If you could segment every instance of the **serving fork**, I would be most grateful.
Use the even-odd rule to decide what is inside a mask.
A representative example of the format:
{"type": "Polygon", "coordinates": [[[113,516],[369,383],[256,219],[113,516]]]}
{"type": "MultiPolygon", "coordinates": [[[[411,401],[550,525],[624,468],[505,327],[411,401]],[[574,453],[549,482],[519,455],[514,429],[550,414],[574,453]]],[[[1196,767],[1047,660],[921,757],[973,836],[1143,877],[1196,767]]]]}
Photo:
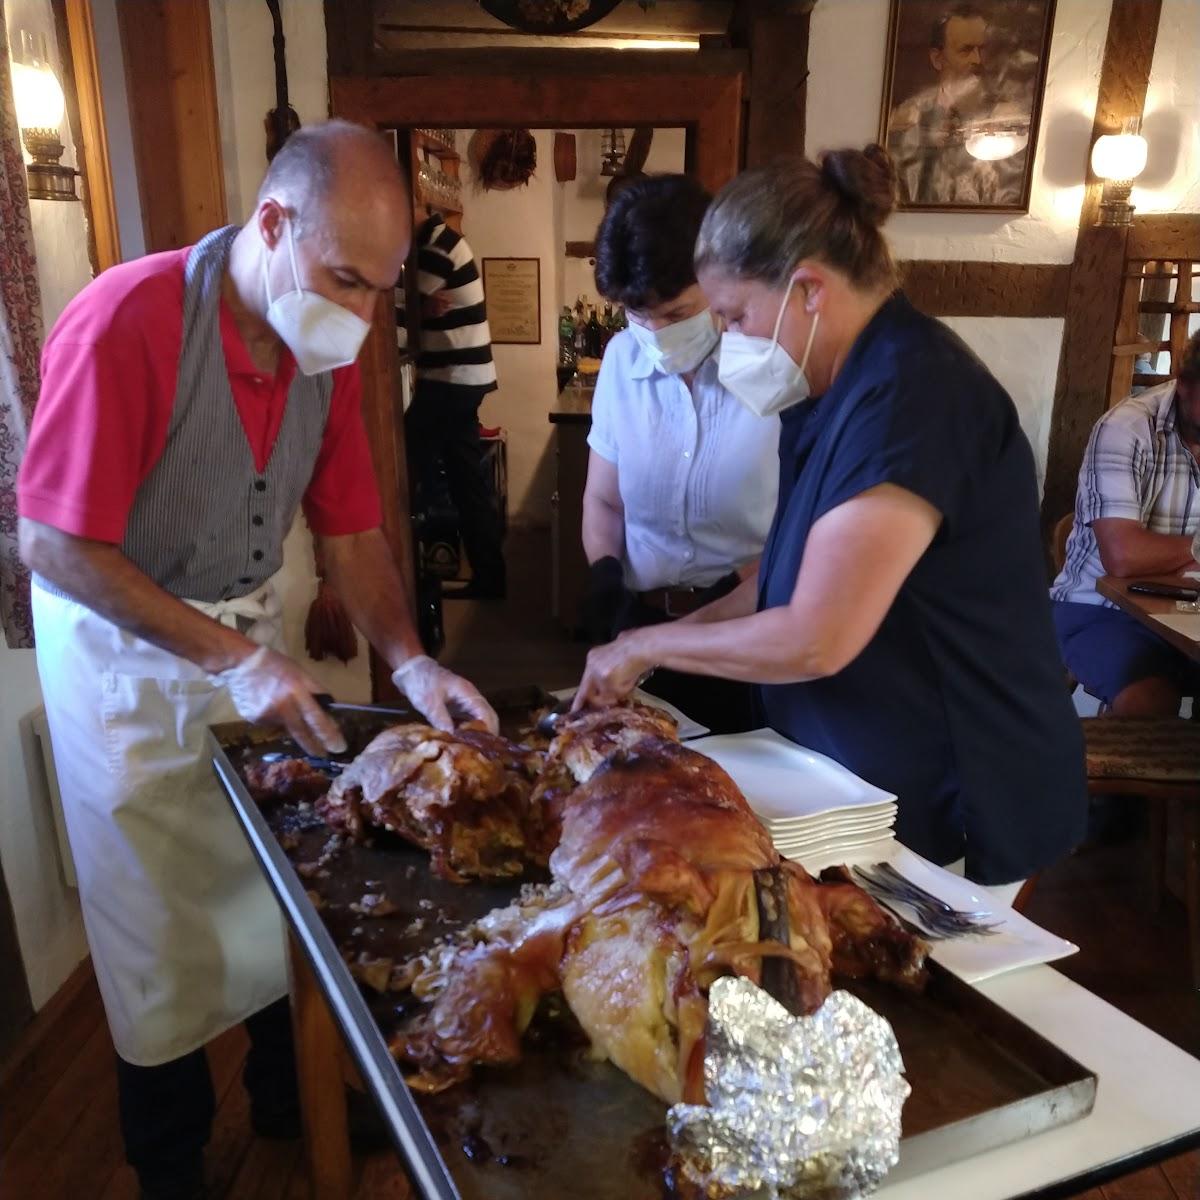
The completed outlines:
{"type": "Polygon", "coordinates": [[[872,869],[856,866],[851,868],[853,875],[869,894],[892,907],[898,903],[913,911],[923,929],[933,938],[939,940],[972,935],[989,935],[999,927],[1002,922],[986,920],[994,914],[987,910],[959,910],[914,883],[886,862],[874,864],[872,869]]]}

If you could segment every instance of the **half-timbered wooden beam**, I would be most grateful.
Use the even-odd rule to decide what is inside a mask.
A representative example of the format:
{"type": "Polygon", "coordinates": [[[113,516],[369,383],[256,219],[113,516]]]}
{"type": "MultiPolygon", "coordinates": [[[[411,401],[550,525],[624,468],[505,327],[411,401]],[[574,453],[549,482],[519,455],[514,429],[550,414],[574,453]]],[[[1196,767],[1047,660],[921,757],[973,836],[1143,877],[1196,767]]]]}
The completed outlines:
{"type": "MultiPolygon", "coordinates": [[[[1121,300],[1128,229],[1096,225],[1103,184],[1090,172],[1090,163],[1069,287],[1063,341],[1050,430],[1047,473],[1042,513],[1044,527],[1047,531],[1074,506],[1078,471],[1091,429],[1107,407],[1111,354],[1121,300]]],[[[1142,115],[1159,23],[1161,0],[1113,0],[1090,145],[1102,134],[1118,132],[1126,119],[1142,115]]]]}

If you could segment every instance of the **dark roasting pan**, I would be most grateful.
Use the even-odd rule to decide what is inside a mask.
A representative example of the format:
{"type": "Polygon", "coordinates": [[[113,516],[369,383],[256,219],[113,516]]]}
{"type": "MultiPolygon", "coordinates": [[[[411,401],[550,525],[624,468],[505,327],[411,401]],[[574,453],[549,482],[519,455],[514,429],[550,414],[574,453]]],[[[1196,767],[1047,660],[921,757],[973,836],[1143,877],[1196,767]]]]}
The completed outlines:
{"type": "MultiPolygon", "coordinates": [[[[570,1016],[549,1012],[539,1019],[517,1068],[479,1072],[470,1082],[433,1097],[410,1093],[387,1049],[385,1034],[404,998],[380,995],[357,984],[338,949],[339,943],[371,956],[403,957],[515,896],[518,884],[449,884],[430,875],[427,854],[389,837],[341,851],[325,879],[301,878],[293,864],[316,860],[329,835],[291,803],[261,810],[249,795],[240,771],[269,752],[296,751],[288,741],[242,722],[211,727],[212,761],[258,861],[310,966],[419,1196],[429,1200],[659,1200],[674,1194],[665,1173],[664,1106],[613,1066],[589,1060],[570,1016]],[[383,919],[356,915],[346,906],[366,892],[383,892],[399,911],[383,919]],[[312,888],[324,898],[320,912],[308,894],[312,888]]],[[[901,1161],[889,1179],[909,1177],[1079,1118],[1091,1110],[1096,1087],[1095,1075],[936,963],[926,993],[913,997],[877,984],[853,985],[852,990],[893,1022],[914,1092],[905,1106],[901,1161]]],[[[382,728],[413,717],[410,710],[334,704],[331,709],[355,753],[382,728]]],[[[530,687],[492,697],[507,733],[530,725],[533,711],[548,701],[544,692],[530,687]]]]}

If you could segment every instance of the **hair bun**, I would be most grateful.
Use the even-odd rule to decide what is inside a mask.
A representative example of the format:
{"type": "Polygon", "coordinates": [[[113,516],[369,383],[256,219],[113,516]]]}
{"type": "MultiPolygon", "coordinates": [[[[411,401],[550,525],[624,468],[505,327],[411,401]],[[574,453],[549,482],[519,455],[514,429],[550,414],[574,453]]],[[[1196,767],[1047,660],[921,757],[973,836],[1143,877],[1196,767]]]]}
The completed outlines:
{"type": "Polygon", "coordinates": [[[893,160],[885,148],[873,142],[862,150],[844,149],[826,151],[821,158],[821,173],[843,199],[853,205],[858,216],[873,226],[880,226],[895,209],[898,189],[898,180],[893,160]]]}

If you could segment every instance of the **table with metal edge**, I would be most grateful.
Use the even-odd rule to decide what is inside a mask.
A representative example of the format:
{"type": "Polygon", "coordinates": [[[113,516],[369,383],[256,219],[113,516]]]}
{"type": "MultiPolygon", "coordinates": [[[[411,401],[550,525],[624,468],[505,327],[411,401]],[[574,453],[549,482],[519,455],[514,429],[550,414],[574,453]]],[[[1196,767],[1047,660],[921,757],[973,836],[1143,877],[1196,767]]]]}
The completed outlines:
{"type": "MultiPolygon", "coordinates": [[[[1059,1200],[1200,1145],[1200,1062],[1048,966],[1033,966],[978,984],[979,991],[1091,1070],[1099,1080],[1093,1112],[1082,1119],[944,1167],[907,1175],[903,1160],[876,1194],[884,1200],[1059,1200]]],[[[261,865],[288,918],[292,951],[293,1003],[313,1200],[342,1200],[350,1194],[351,1169],[341,1080],[348,1047],[358,1072],[384,1114],[417,1196],[427,1200],[457,1200],[458,1192],[375,1024],[361,1021],[356,985],[340,965],[337,950],[285,854],[253,804],[234,805],[261,865]]],[[[215,768],[231,792],[243,790],[211,734],[215,768]]]]}

